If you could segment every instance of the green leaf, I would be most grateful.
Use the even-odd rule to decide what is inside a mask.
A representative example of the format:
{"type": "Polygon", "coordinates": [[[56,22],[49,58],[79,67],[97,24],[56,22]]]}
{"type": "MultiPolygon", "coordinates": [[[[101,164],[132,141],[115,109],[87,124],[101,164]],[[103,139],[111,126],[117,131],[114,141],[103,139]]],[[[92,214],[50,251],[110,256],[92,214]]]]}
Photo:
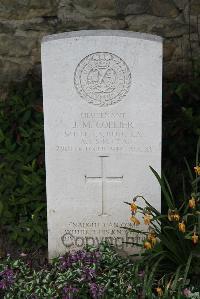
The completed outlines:
{"type": "Polygon", "coordinates": [[[184,289],[185,286],[187,277],[190,267],[193,255],[193,253],[191,252],[188,258],[188,260],[186,265],[183,281],[182,286],[184,289]]]}
{"type": "Polygon", "coordinates": [[[0,129],[0,142],[2,142],[5,138],[4,131],[3,133],[2,129],[0,129]]]}
{"type": "Polygon", "coordinates": [[[19,129],[21,136],[25,138],[29,137],[29,134],[24,128],[20,127],[19,129]]]}
{"type": "Polygon", "coordinates": [[[153,173],[157,179],[161,187],[161,189],[164,195],[164,199],[165,199],[169,208],[174,210],[175,208],[175,206],[167,191],[165,187],[165,185],[163,181],[155,170],[150,166],[150,168],[153,173]]]}
{"type": "Polygon", "coordinates": [[[3,204],[2,200],[0,200],[0,216],[2,214],[4,205],[3,204]]]}
{"type": "Polygon", "coordinates": [[[178,281],[180,277],[181,270],[182,270],[184,266],[182,265],[180,265],[177,269],[175,274],[175,278],[174,279],[171,287],[172,291],[175,291],[177,287],[178,281]]]}
{"type": "Polygon", "coordinates": [[[189,165],[185,157],[184,159],[185,163],[190,177],[191,181],[195,180],[194,179],[194,177],[189,165]]]}
{"type": "Polygon", "coordinates": [[[200,164],[199,163],[199,159],[200,145],[200,136],[197,143],[196,157],[196,165],[200,164]]]}
{"type": "Polygon", "coordinates": [[[28,109],[24,114],[22,118],[22,121],[25,122],[30,119],[31,113],[30,109],[29,111],[28,109]]]}
{"type": "Polygon", "coordinates": [[[174,198],[169,184],[167,180],[167,179],[163,173],[163,178],[166,185],[169,193],[171,197],[171,199],[173,203],[174,207],[175,205],[174,198]]]}
{"type": "Polygon", "coordinates": [[[198,183],[199,181],[200,183],[200,176],[198,177],[194,180],[192,181],[192,185],[194,185],[198,183]]]}
{"type": "Polygon", "coordinates": [[[152,268],[151,267],[151,271],[149,277],[147,281],[146,288],[149,295],[151,295],[152,289],[151,287],[153,282],[154,276],[156,272],[157,270],[158,272],[158,268],[160,263],[163,258],[163,256],[161,256],[156,262],[152,268]]]}
{"type": "Polygon", "coordinates": [[[41,226],[37,225],[34,225],[34,230],[40,234],[41,235],[43,235],[43,228],[42,230],[41,226]]]}

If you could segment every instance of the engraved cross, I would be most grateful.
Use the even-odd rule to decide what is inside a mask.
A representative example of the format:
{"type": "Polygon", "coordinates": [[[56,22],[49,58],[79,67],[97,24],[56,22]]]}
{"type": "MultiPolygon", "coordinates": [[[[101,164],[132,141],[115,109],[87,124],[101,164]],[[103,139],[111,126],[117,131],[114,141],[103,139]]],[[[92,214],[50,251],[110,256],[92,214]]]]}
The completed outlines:
{"type": "Polygon", "coordinates": [[[106,213],[105,208],[105,202],[106,198],[105,189],[105,183],[109,182],[116,183],[121,183],[123,179],[123,175],[119,177],[115,176],[109,177],[105,175],[104,170],[104,160],[109,156],[99,156],[99,157],[101,160],[101,176],[93,176],[95,177],[85,175],[85,179],[86,183],[89,182],[96,182],[101,184],[101,194],[102,198],[101,205],[101,214],[98,216],[108,216],[108,213],[106,213]]]}

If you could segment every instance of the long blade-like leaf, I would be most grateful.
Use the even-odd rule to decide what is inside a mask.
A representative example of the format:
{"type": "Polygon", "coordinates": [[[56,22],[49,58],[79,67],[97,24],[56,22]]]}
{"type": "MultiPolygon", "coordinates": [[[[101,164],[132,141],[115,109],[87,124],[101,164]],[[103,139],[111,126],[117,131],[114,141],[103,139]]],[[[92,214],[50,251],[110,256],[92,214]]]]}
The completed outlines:
{"type": "Polygon", "coordinates": [[[171,209],[175,209],[175,206],[172,201],[169,195],[169,194],[166,189],[165,184],[156,171],[150,166],[150,168],[153,173],[157,179],[161,187],[161,189],[163,193],[165,199],[169,208],[171,209]]]}
{"type": "Polygon", "coordinates": [[[199,158],[200,146],[200,136],[197,143],[196,157],[196,164],[197,166],[199,162],[199,158]]]}
{"type": "Polygon", "coordinates": [[[177,269],[176,271],[174,280],[172,284],[171,288],[173,291],[176,290],[178,281],[180,277],[181,270],[183,267],[183,265],[180,265],[177,269]]]}
{"type": "Polygon", "coordinates": [[[187,277],[190,267],[193,255],[192,251],[188,259],[186,266],[183,280],[182,287],[184,288],[186,281],[187,277]]]}

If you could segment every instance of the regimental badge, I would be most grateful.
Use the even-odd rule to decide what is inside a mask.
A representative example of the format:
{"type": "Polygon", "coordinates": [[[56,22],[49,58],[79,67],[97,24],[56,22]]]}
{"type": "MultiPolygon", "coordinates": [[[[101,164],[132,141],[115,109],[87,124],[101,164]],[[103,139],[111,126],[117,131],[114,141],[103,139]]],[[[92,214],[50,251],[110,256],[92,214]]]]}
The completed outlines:
{"type": "Polygon", "coordinates": [[[82,59],[76,68],[74,75],[74,84],[77,91],[80,96],[89,103],[100,107],[104,107],[115,104],[119,102],[125,97],[129,90],[131,83],[131,73],[128,66],[121,58],[114,54],[106,52],[97,52],[92,54],[91,54],[82,59]]]}

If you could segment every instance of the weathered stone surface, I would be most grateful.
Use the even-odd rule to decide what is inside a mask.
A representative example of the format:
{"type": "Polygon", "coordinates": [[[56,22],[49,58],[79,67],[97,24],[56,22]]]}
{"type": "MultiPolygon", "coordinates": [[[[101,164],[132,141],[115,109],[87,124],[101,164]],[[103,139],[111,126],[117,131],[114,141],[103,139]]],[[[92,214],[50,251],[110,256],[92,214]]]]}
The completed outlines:
{"type": "Polygon", "coordinates": [[[13,25],[13,22],[3,21],[5,20],[0,20],[0,33],[6,33],[4,34],[13,33],[15,32],[15,29],[13,25]]]}
{"type": "Polygon", "coordinates": [[[191,2],[191,15],[197,16],[200,15],[200,1],[198,0],[194,0],[192,1],[191,2]]]}
{"type": "MultiPolygon", "coordinates": [[[[181,38],[177,39],[169,39],[165,40],[164,49],[164,61],[170,64],[170,63],[174,62],[174,68],[176,67],[177,63],[183,63],[185,61],[190,60],[190,48],[189,37],[187,33],[185,36],[184,34],[181,38]]],[[[192,42],[191,47],[196,49],[195,43],[193,40],[193,44],[192,42]]]]}
{"type": "Polygon", "coordinates": [[[127,26],[126,22],[123,20],[117,20],[104,17],[106,18],[101,18],[94,20],[90,18],[86,19],[82,19],[82,21],[78,20],[78,18],[76,22],[73,21],[68,19],[66,23],[61,25],[58,25],[58,32],[66,32],[66,26],[68,30],[67,31],[79,30],[96,29],[121,29],[121,30],[126,28],[127,26]]]}
{"type": "Polygon", "coordinates": [[[156,16],[167,17],[175,17],[179,14],[179,10],[176,7],[173,1],[174,0],[152,0],[152,14],[156,16]]]}
{"type": "Polygon", "coordinates": [[[117,4],[117,8],[119,13],[125,15],[129,15],[133,14],[134,15],[146,13],[149,9],[150,5],[150,1],[148,0],[139,0],[141,1],[133,0],[127,0],[123,1],[119,0],[115,3],[117,4]]]}
{"type": "Polygon", "coordinates": [[[127,25],[125,21],[123,20],[114,20],[110,18],[102,18],[94,21],[95,20],[90,20],[90,28],[93,29],[112,29],[117,30],[121,29],[121,30],[126,28],[127,25]]]}
{"type": "Polygon", "coordinates": [[[123,20],[114,19],[111,17],[116,17],[115,2],[111,0],[112,1],[99,0],[93,1],[89,0],[89,1],[78,0],[74,1],[70,0],[64,0],[60,2],[58,12],[58,19],[60,23],[60,27],[62,31],[66,31],[66,27],[69,30],[92,29],[104,28],[107,29],[122,29],[126,27],[125,21],[123,20]]]}
{"type": "Polygon", "coordinates": [[[32,68],[32,66],[29,61],[31,59],[23,59],[23,61],[19,59],[5,59],[4,57],[0,56],[0,70],[1,68],[0,76],[0,80],[1,84],[6,86],[10,82],[15,81],[19,81],[24,79],[27,74],[32,68]]]}
{"type": "Polygon", "coordinates": [[[82,0],[74,0],[76,1],[70,0],[63,1],[59,4],[59,10],[58,14],[69,16],[71,12],[75,12],[87,18],[87,17],[92,18],[99,17],[103,17],[108,16],[106,17],[116,16],[115,6],[115,2],[112,0],[108,1],[104,0],[86,0],[88,1],[82,0]]]}
{"type": "Polygon", "coordinates": [[[152,10],[152,14],[159,17],[173,17],[173,18],[178,16],[179,12],[179,11],[173,1],[174,0],[152,0],[152,4],[151,8],[152,10]]]}
{"type": "MultiPolygon", "coordinates": [[[[175,58],[181,47],[183,47],[184,59],[188,59],[188,47],[186,47],[186,38],[182,38],[188,35],[190,26],[190,33],[191,45],[193,55],[198,55],[199,47],[197,40],[198,36],[197,23],[197,19],[200,14],[200,0],[191,0],[191,8],[189,7],[188,0],[0,0],[0,51],[3,62],[9,60],[11,55],[18,58],[15,62],[10,64],[10,68],[1,68],[1,78],[5,76],[5,81],[14,76],[17,68],[24,74],[27,70],[32,72],[35,64],[40,62],[40,42],[42,36],[54,33],[68,31],[87,29],[119,29],[137,31],[151,33],[160,35],[167,39],[164,45],[165,61],[166,65],[172,62],[175,78],[176,74],[176,67],[177,63],[175,58]],[[29,65],[23,63],[25,56],[29,56],[31,62],[29,65]],[[26,65],[24,71],[22,65],[26,65]],[[180,46],[184,42],[184,45],[180,46]]],[[[171,68],[165,67],[165,76],[170,79],[172,74],[171,68]]]]}
{"type": "Polygon", "coordinates": [[[199,27],[200,26],[199,24],[200,6],[200,1],[198,2],[194,1],[196,2],[191,2],[191,7],[188,3],[186,6],[183,12],[183,14],[185,22],[186,23],[188,24],[188,32],[189,30],[189,25],[195,27],[196,29],[196,33],[200,29],[196,27],[199,27]]]}
{"type": "Polygon", "coordinates": [[[142,14],[148,12],[148,11],[150,7],[150,0],[139,0],[141,1],[133,0],[116,0],[116,8],[119,15],[127,15],[134,14],[132,15],[142,14]]]}
{"type": "Polygon", "coordinates": [[[95,0],[97,1],[92,1],[92,3],[96,3],[97,10],[98,9],[103,9],[108,10],[112,11],[110,10],[115,10],[115,0],[95,0]]]}
{"type": "Polygon", "coordinates": [[[174,0],[174,2],[176,6],[179,10],[183,10],[186,6],[188,4],[188,0],[174,0]]]}
{"type": "Polygon", "coordinates": [[[164,37],[178,37],[188,32],[188,25],[170,18],[164,18],[148,15],[144,15],[140,16],[130,16],[126,17],[126,22],[127,20],[129,30],[135,31],[139,31],[157,34],[164,37]]]}
{"type": "Polygon", "coordinates": [[[200,54],[199,39],[198,35],[193,33],[194,34],[188,35],[188,34],[183,36],[182,38],[183,50],[184,50],[183,57],[187,58],[185,57],[191,58],[191,54],[196,60],[200,61],[200,54]]]}
{"type": "Polygon", "coordinates": [[[0,55],[4,55],[7,54],[7,55],[12,57],[16,57],[20,56],[21,57],[25,56],[29,56],[33,47],[36,43],[37,42],[33,39],[32,38],[28,39],[22,36],[15,36],[4,34],[0,34],[0,44],[2,44],[5,46],[0,48],[0,55]]]}
{"type": "Polygon", "coordinates": [[[10,0],[1,0],[0,3],[0,17],[2,18],[17,19],[26,19],[35,17],[40,16],[48,16],[55,15],[56,13],[56,2],[52,0],[28,0],[30,1],[22,0],[14,0],[16,1],[10,0]]]}
{"type": "Polygon", "coordinates": [[[166,40],[164,44],[163,53],[164,61],[170,61],[172,58],[176,48],[176,46],[173,39],[172,41],[170,40],[166,40]]]}

